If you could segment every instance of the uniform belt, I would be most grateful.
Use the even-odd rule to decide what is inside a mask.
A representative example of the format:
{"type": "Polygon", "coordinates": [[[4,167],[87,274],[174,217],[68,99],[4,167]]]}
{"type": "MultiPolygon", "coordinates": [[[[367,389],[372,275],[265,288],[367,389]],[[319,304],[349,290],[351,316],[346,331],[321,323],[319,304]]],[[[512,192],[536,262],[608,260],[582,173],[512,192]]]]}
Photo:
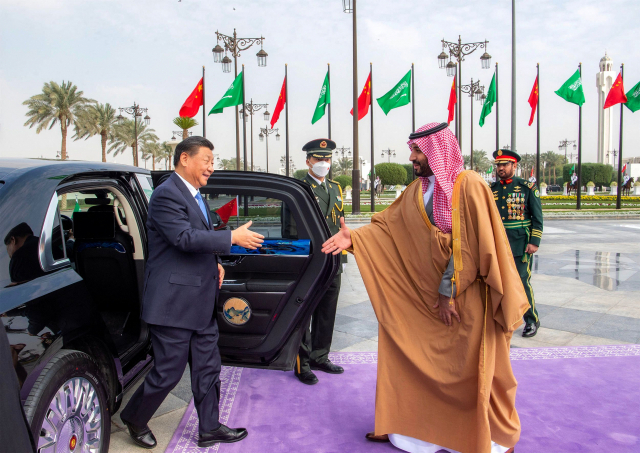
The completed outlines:
{"type": "Polygon", "coordinates": [[[503,222],[505,229],[525,228],[531,226],[531,221],[530,219],[511,221],[505,221],[503,222]]]}

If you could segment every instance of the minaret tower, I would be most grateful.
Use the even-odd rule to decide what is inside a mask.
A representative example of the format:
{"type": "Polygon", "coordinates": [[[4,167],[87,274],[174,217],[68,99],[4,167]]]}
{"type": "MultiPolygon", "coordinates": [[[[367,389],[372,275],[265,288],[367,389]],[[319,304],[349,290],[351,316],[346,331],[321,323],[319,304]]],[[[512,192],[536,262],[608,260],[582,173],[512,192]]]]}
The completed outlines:
{"type": "Polygon", "coordinates": [[[610,108],[605,110],[603,108],[607,96],[615,80],[617,75],[613,70],[613,61],[605,52],[605,56],[601,58],[599,65],[600,72],[596,75],[596,85],[598,93],[598,133],[597,162],[615,166],[615,159],[612,153],[606,154],[613,150],[613,138],[612,134],[613,128],[613,116],[610,108]]]}

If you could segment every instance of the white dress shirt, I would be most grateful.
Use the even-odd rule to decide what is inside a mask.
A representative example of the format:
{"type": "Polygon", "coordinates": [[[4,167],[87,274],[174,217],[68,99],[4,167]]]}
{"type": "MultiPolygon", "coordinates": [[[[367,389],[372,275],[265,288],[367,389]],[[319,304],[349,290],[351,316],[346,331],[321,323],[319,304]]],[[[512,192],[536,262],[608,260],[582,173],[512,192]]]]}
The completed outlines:
{"type": "Polygon", "coordinates": [[[197,189],[190,183],[177,172],[175,172],[177,176],[181,179],[186,186],[189,191],[194,198],[195,198],[196,194],[199,193],[199,190],[197,189]]]}

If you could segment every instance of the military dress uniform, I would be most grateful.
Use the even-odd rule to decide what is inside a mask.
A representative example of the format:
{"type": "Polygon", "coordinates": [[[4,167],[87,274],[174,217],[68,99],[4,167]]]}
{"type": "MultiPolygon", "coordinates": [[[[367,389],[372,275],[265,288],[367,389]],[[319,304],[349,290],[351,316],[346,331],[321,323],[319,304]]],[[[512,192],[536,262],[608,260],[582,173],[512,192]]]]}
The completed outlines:
{"type": "MultiPolygon", "coordinates": [[[[341,281],[342,266],[347,260],[347,255],[345,251],[341,256],[341,265],[338,273],[322,298],[312,315],[309,328],[305,330],[297,359],[295,374],[305,384],[314,384],[318,382],[311,370],[316,369],[334,374],[343,373],[343,369],[331,363],[328,357],[331,345],[341,281]]],[[[340,218],[344,217],[344,206],[342,189],[339,183],[326,178],[321,182],[308,173],[303,180],[310,185],[332,236],[340,231],[340,218]]],[[[307,143],[303,148],[308,157],[315,157],[320,158],[331,157],[336,145],[333,141],[326,139],[318,139],[307,143]]]]}
{"type": "MultiPolygon", "coordinates": [[[[515,261],[516,266],[529,301],[530,309],[524,314],[525,327],[523,336],[534,336],[539,326],[539,318],[535,303],[534,293],[530,282],[532,254],[525,253],[528,244],[539,246],[541,241],[543,226],[543,218],[539,191],[534,182],[530,182],[522,178],[514,177],[504,180],[499,180],[492,184],[491,188],[496,204],[501,216],[515,261]]],[[[520,155],[510,150],[497,150],[493,155],[496,163],[505,162],[520,162],[520,155]]]]}

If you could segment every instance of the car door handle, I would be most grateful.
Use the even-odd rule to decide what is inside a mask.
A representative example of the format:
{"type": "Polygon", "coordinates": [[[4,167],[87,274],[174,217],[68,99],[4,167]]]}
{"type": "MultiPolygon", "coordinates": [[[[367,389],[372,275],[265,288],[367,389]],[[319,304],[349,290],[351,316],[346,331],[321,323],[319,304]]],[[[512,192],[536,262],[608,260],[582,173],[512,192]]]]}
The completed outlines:
{"type": "Polygon", "coordinates": [[[238,257],[234,257],[231,259],[223,259],[221,263],[224,266],[235,266],[239,265],[243,261],[245,257],[243,256],[236,256],[238,257]]]}

